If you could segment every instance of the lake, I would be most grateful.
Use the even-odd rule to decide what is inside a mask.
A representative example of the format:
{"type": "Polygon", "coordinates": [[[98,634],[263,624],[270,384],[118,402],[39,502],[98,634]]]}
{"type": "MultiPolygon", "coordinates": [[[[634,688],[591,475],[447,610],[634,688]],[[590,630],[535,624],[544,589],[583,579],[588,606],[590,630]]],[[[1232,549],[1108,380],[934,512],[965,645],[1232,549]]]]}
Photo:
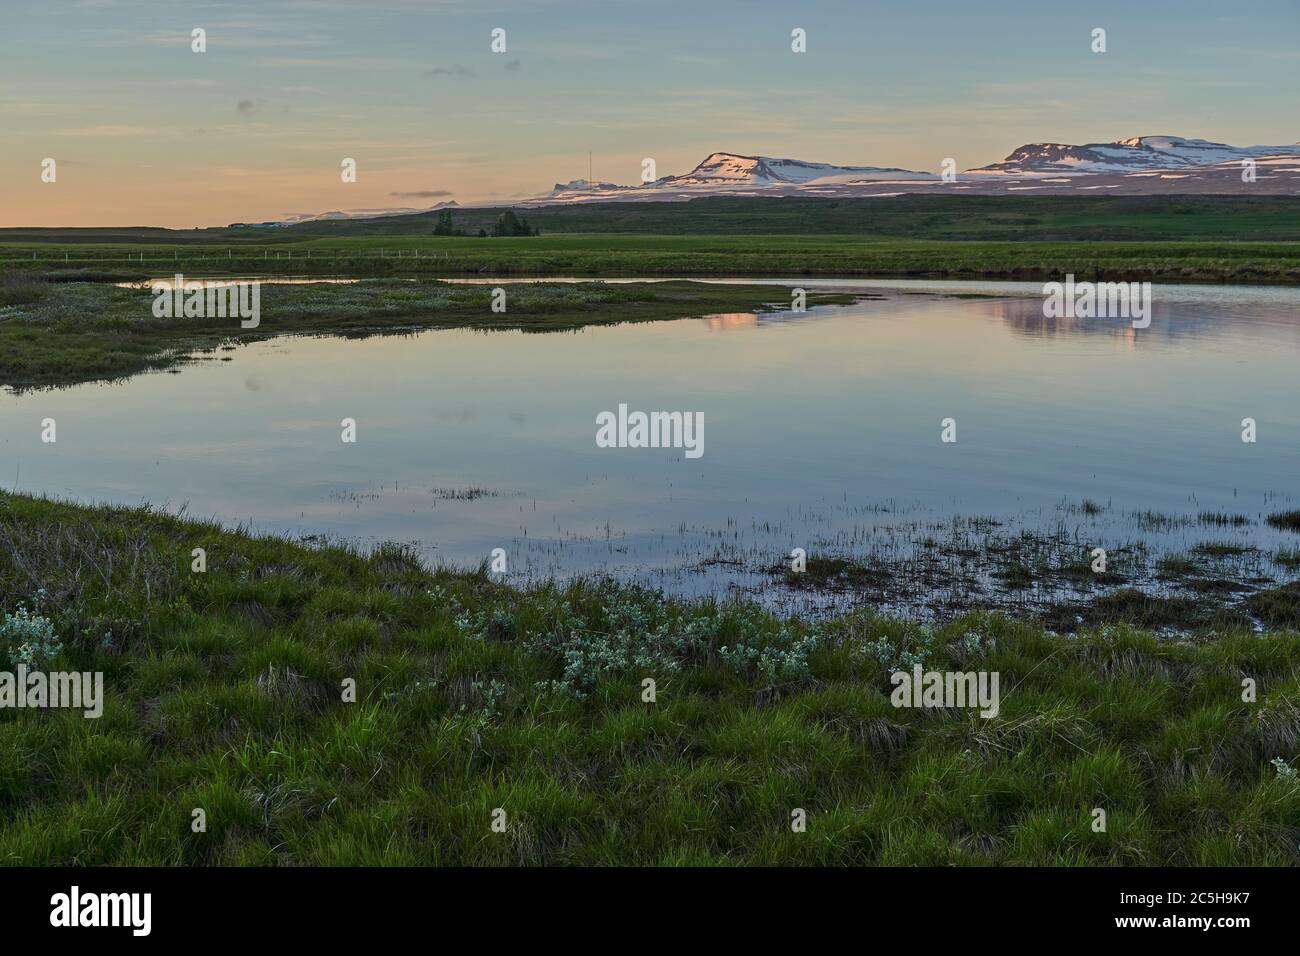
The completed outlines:
{"type": "MultiPolygon", "coordinates": [[[[430,563],[474,565],[503,547],[513,580],[604,573],[686,595],[741,593],[784,606],[814,611],[860,598],[788,589],[770,572],[798,546],[810,552],[973,567],[942,587],[983,587],[994,569],[979,549],[1016,547],[1029,554],[1044,535],[1063,553],[1098,546],[1148,562],[1210,542],[1234,544],[1238,573],[1286,580],[1271,554],[1300,545],[1300,535],[1267,527],[1266,514],[1300,507],[1300,289],[1156,286],[1151,327],[1135,331],[1127,320],[1045,320],[1038,284],[773,279],[783,284],[868,291],[878,298],[794,314],[741,314],[554,333],[436,331],[355,339],[297,337],[238,346],[172,374],[145,374],[120,383],[0,395],[0,480],[19,490],[91,502],[148,503],[262,531],[347,540],[367,547],[385,539],[411,543],[430,563]],[[597,414],[629,409],[695,412],[703,416],[703,455],[691,459],[680,449],[597,447],[597,414]],[[58,443],[41,443],[41,419],[57,419],[58,443]],[[340,441],[343,418],[356,419],[356,443],[340,441]],[[955,419],[956,442],[941,442],[941,420],[955,419]],[[1257,421],[1258,441],[1242,442],[1244,418],[1257,421]]],[[[888,603],[925,614],[928,578],[921,572],[888,603]]],[[[1045,597],[1046,583],[1014,598],[1045,597]]]]}

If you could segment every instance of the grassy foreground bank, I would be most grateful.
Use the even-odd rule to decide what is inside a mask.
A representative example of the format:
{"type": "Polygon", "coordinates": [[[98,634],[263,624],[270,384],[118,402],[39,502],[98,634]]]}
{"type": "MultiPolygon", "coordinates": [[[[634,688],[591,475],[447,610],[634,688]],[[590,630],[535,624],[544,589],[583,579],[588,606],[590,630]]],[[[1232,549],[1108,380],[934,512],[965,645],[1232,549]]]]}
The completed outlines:
{"type": "MultiPolygon", "coordinates": [[[[153,296],[147,289],[128,289],[100,283],[49,283],[37,276],[11,277],[7,283],[0,275],[0,384],[20,388],[119,378],[150,369],[166,369],[192,358],[194,352],[287,334],[365,335],[451,327],[542,332],[568,330],[588,325],[673,319],[729,312],[790,308],[789,290],[771,286],[713,285],[689,282],[618,284],[506,284],[505,312],[493,312],[493,286],[383,280],[343,284],[263,285],[260,291],[260,325],[244,330],[238,318],[154,318],[153,296]]],[[[809,293],[808,305],[851,301],[854,296],[809,293]]]]}
{"type": "Polygon", "coordinates": [[[973,864],[1298,864],[1300,856],[1300,648],[1300,633],[1239,631],[1166,641],[1124,626],[1064,638],[1004,617],[969,615],[937,631],[861,613],[819,623],[778,619],[747,604],[675,603],[643,591],[594,582],[521,591],[492,582],[485,573],[428,572],[396,546],[367,555],[250,536],[143,510],[93,508],[0,493],[0,606],[12,613],[20,603],[50,622],[59,641],[46,669],[104,671],[106,703],[98,721],[67,710],[0,710],[0,862],[62,864],[973,864]],[[887,673],[919,662],[928,669],[998,671],[1001,712],[989,720],[965,710],[907,710],[891,706],[887,673]],[[192,571],[192,549],[206,549],[206,572],[192,571]],[[807,811],[807,832],[791,831],[794,809],[807,811]],[[1242,679],[1256,681],[1258,700],[1242,701],[1242,679]],[[656,680],[656,702],[643,701],[643,679],[656,680]],[[1106,831],[1093,831],[1094,809],[1106,811],[1106,831]],[[506,832],[491,829],[496,808],[505,811],[506,832]],[[356,702],[343,700],[346,681],[355,680],[356,702]],[[206,830],[194,832],[195,809],[205,812],[206,830]]]}

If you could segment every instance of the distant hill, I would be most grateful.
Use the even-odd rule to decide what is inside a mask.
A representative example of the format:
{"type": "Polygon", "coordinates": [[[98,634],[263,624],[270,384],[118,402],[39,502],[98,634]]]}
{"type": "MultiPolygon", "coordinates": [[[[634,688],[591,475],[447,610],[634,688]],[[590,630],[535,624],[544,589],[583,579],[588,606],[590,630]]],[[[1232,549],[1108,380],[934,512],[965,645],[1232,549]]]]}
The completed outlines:
{"type": "MultiPolygon", "coordinates": [[[[384,218],[394,216],[410,216],[436,212],[449,208],[457,208],[459,204],[455,201],[439,202],[432,206],[420,208],[368,209],[345,211],[333,211],[315,215],[309,214],[301,214],[286,219],[258,225],[279,225],[284,226],[317,221],[364,219],[384,218]]],[[[248,224],[232,224],[233,228],[248,224]]]]}

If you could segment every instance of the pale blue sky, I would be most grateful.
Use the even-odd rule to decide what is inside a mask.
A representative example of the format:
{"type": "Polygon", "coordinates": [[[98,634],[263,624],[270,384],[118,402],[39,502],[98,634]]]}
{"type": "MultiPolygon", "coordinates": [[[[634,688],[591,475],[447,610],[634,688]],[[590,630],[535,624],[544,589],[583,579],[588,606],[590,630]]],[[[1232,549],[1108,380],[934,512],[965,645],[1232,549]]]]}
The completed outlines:
{"type": "Polygon", "coordinates": [[[1300,141],[1300,1],[1278,0],[1232,5],[1207,0],[1100,2],[765,2],[653,0],[448,0],[353,2],[338,0],[93,0],[41,3],[0,0],[0,225],[214,224],[336,209],[429,205],[441,198],[508,201],[586,174],[588,149],[594,151],[596,178],[633,183],[643,157],[654,157],[660,174],[685,172],[712,150],[934,170],[950,155],[964,168],[998,160],[1022,143],[1107,141],[1146,133],[1197,136],[1245,145],[1300,141]],[[358,183],[344,185],[337,174],[343,156],[358,160],[358,183]],[[39,182],[41,158],[60,161],[57,184],[39,182]],[[208,53],[190,52],[191,28],[207,29],[208,53]],[[1094,26],[1108,30],[1108,53],[1088,49],[1094,26]],[[808,53],[790,52],[791,28],[807,30],[808,53]],[[507,30],[507,53],[488,50],[493,27],[507,30]]]}

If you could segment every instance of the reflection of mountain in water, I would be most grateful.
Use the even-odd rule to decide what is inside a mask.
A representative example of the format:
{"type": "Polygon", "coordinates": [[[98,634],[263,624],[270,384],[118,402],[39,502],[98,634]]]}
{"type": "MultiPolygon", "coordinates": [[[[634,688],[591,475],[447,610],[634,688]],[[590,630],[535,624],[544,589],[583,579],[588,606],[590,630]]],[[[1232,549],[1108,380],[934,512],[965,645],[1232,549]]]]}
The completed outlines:
{"type": "Polygon", "coordinates": [[[839,313],[841,306],[810,306],[803,313],[787,310],[757,313],[753,312],[723,313],[702,317],[710,331],[719,332],[753,330],[766,326],[830,318],[839,313]]]}
{"type": "Polygon", "coordinates": [[[1263,332],[1265,326],[1273,327],[1269,335],[1275,336],[1278,324],[1290,326],[1300,342],[1300,316],[1280,314],[1274,306],[1237,305],[1226,307],[1215,304],[1182,301],[1160,302],[1160,290],[1158,286],[1154,293],[1149,328],[1133,329],[1133,320],[1128,318],[1062,318],[1045,316],[1042,298],[1012,298],[983,301],[977,304],[982,314],[999,319],[1009,328],[1024,335],[1045,338],[1078,335],[1102,335],[1122,340],[1136,349],[1144,340],[1157,338],[1168,341],[1190,341],[1263,332]]]}
{"type": "Polygon", "coordinates": [[[735,313],[722,313],[704,317],[705,322],[710,331],[732,331],[740,329],[749,329],[756,328],[759,322],[758,315],[752,312],[739,312],[735,313]]]}

